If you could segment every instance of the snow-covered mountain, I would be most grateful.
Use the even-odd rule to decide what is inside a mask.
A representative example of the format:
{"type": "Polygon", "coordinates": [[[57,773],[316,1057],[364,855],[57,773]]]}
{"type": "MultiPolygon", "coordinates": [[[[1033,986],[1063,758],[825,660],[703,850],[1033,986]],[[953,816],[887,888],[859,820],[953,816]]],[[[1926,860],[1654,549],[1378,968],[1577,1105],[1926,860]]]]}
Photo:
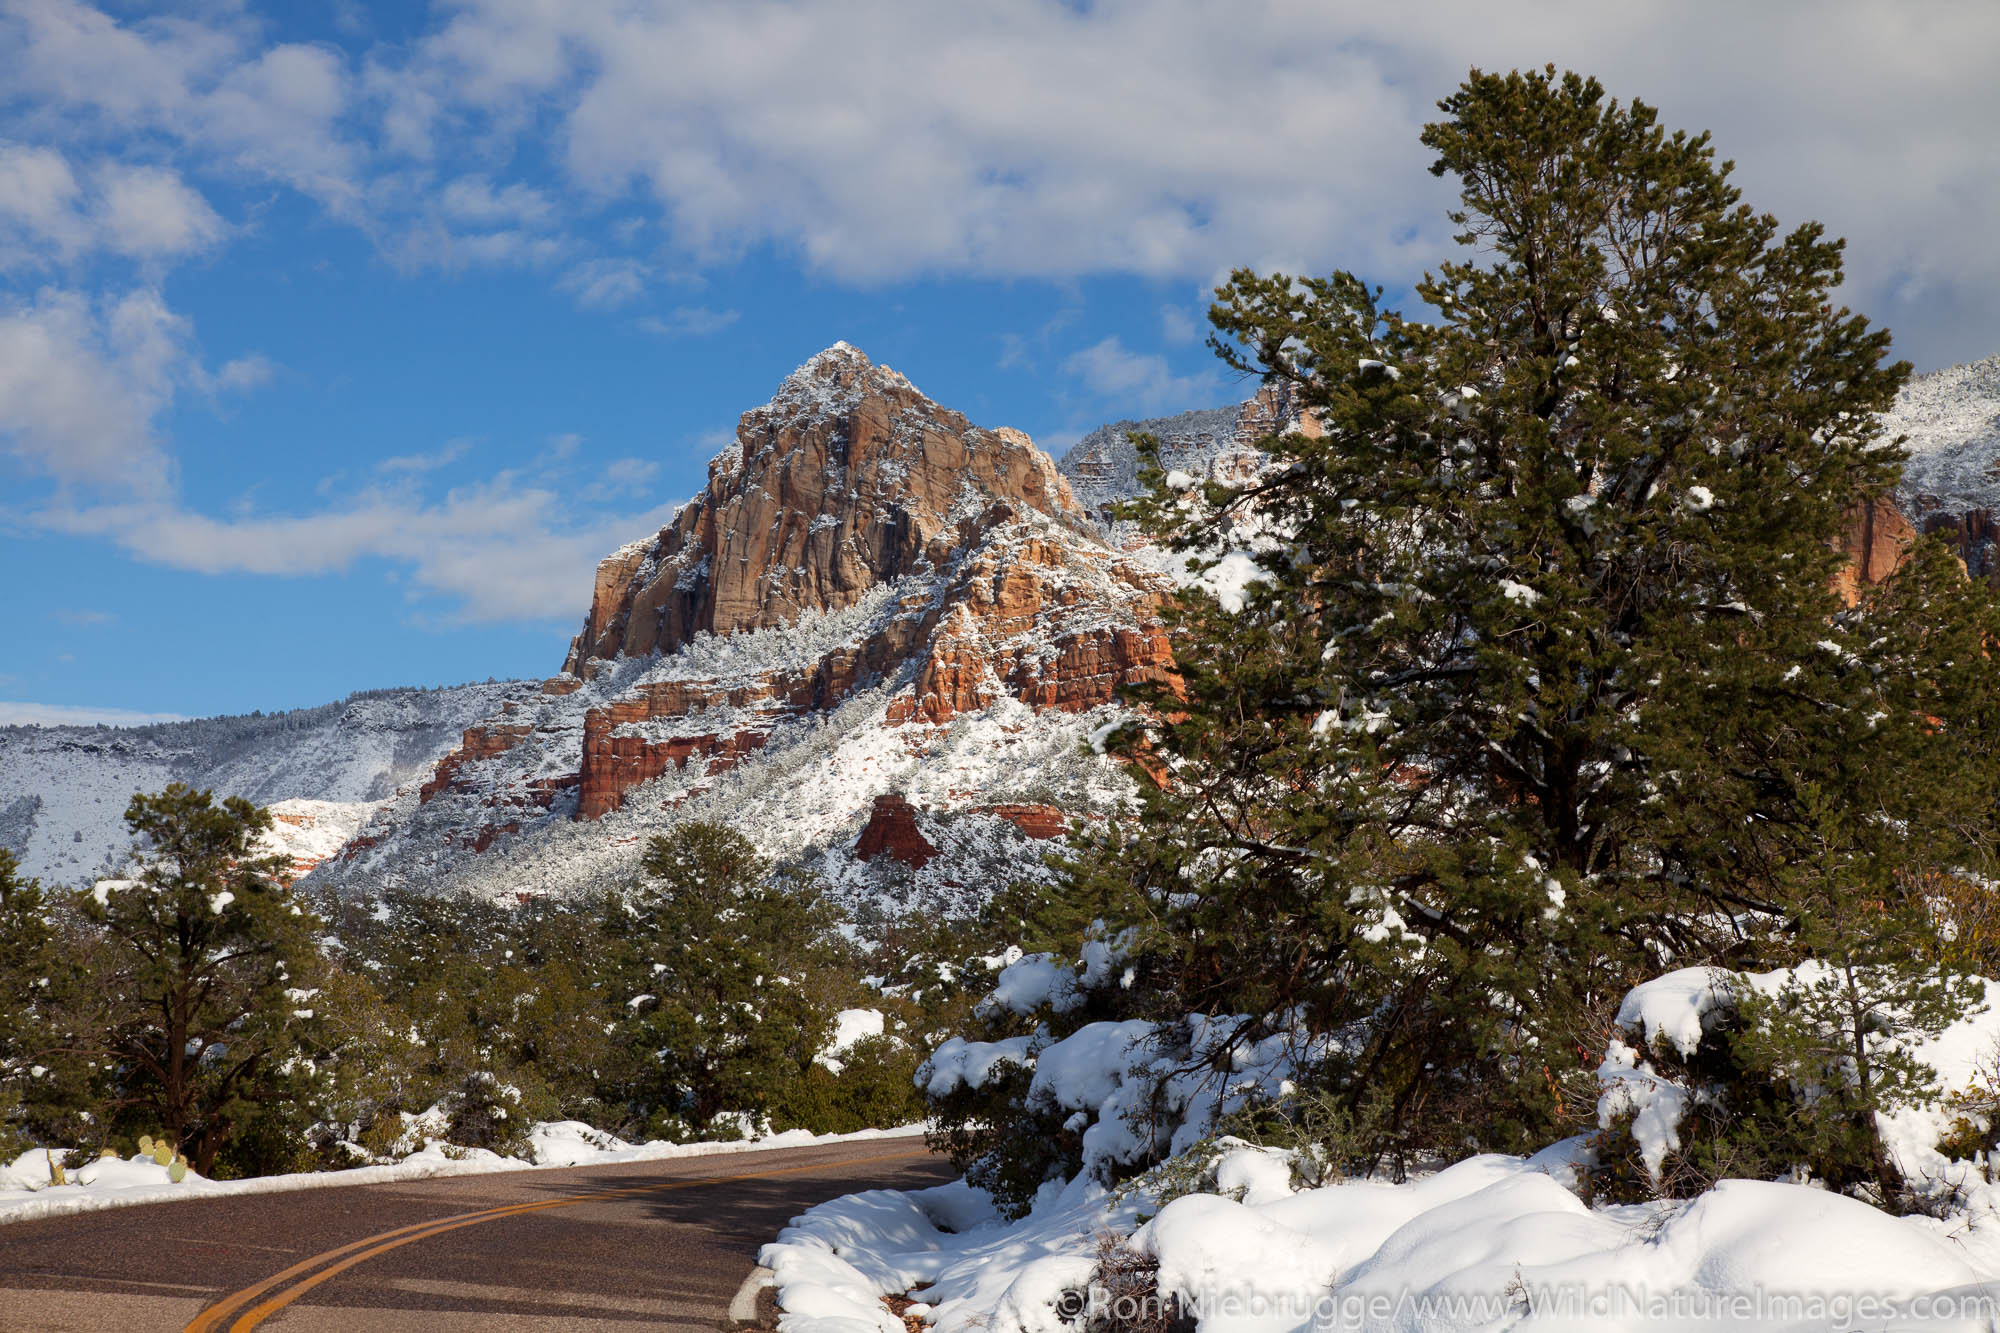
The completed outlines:
{"type": "Polygon", "coordinates": [[[1264,461],[1256,446],[1260,439],[1294,428],[1317,434],[1317,423],[1299,413],[1286,386],[1270,384],[1244,403],[1140,421],[1122,420],[1097,428],[1072,446],[1059,465],[1080,505],[1109,531],[1118,544],[1128,544],[1137,534],[1110,516],[1111,505],[1140,493],[1139,456],[1131,436],[1151,435],[1159,441],[1161,467],[1201,480],[1241,481],[1253,476],[1264,461]]]}
{"type": "MultiPolygon", "coordinates": [[[[85,882],[117,860],[128,843],[122,817],[131,795],[178,781],[267,804],[295,800],[370,809],[402,784],[423,775],[470,725],[534,687],[516,681],[437,688],[364,691],[337,703],[285,713],[212,718],[135,727],[0,727],[0,844],[17,853],[28,873],[57,884],[85,882]]],[[[312,822],[287,825],[283,850],[302,859],[334,829],[359,818],[328,809],[290,812],[312,822]]]]}
{"type": "Polygon", "coordinates": [[[1085,744],[1115,713],[1121,687],[1169,677],[1172,661],[1157,610],[1170,585],[1152,566],[1109,547],[1053,462],[1017,430],[979,428],[852,347],[838,343],[788,376],[770,402],[743,415],[734,441],[710,463],[708,486],[667,527],[608,556],[563,672],[471,729],[426,780],[391,799],[313,879],[346,893],[392,884],[504,894],[569,892],[633,875],[646,835],[690,816],[723,820],[747,832],[769,856],[811,863],[852,898],[966,904],[1017,876],[1042,873],[1046,837],[1070,815],[1104,815],[1128,797],[1127,778],[1085,744]]]}

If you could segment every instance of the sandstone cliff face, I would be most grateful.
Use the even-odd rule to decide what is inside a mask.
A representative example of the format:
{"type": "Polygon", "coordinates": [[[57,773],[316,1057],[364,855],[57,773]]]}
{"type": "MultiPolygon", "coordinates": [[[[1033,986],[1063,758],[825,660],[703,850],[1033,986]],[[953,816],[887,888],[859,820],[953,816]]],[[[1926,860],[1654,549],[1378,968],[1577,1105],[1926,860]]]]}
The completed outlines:
{"type": "Polygon", "coordinates": [[[564,668],[575,673],[597,658],[675,652],[700,631],[723,633],[792,623],[805,613],[850,607],[871,589],[906,575],[942,570],[981,528],[979,514],[995,501],[1010,502],[1054,517],[1077,518],[1081,513],[1054,463],[1017,430],[984,430],[924,397],[905,378],[842,342],[815,357],[787,379],[771,402],[742,416],[735,443],[710,463],[708,487],[653,539],[625,547],[601,564],[592,605],[564,668]]]}
{"type": "Polygon", "coordinates": [[[1835,580],[1836,590],[1850,606],[1859,599],[1861,588],[1884,582],[1900,564],[1917,535],[1916,530],[1890,497],[1882,497],[1859,506],[1850,515],[1836,544],[1849,561],[1835,580]]]}
{"type": "MultiPolygon", "coordinates": [[[[742,415],[735,442],[710,463],[708,487],[656,535],[620,549],[600,564],[588,612],[561,674],[503,715],[471,729],[420,789],[419,807],[460,811],[449,844],[480,851],[542,818],[603,819],[655,780],[669,779],[652,802],[670,805],[863,692],[882,692],[881,723],[918,735],[1005,702],[1077,714],[1111,703],[1127,685],[1170,678],[1173,661],[1158,609],[1170,586],[1156,571],[1105,545],[1052,461],[1016,430],[979,428],[843,343],[795,371],[767,405],[742,415]]],[[[1002,817],[1032,837],[1050,837],[1048,817],[1021,804],[1002,817]]]]}

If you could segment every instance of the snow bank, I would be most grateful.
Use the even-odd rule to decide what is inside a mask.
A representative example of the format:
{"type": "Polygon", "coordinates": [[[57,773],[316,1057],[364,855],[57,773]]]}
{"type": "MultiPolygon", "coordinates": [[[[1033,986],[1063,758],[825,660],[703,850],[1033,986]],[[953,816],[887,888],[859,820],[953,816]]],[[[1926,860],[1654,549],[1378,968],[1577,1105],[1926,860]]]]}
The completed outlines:
{"type": "MultiPolygon", "coordinates": [[[[946,1040],[918,1072],[919,1084],[932,1099],[946,1098],[963,1088],[978,1090],[1009,1065],[1033,1069],[1026,1096],[1031,1110],[1071,1112],[1065,1128],[1081,1134],[1083,1176],[1107,1182],[1119,1174],[1116,1168],[1186,1151],[1212,1132],[1218,1117],[1247,1103],[1279,1096],[1294,1073],[1324,1051],[1321,1041],[1288,1027],[1255,1039],[1246,1034],[1258,1027],[1246,1019],[1190,1016],[1176,1023],[1157,1024],[1141,1020],[1091,1023],[1058,1040],[1046,1031],[994,1041],[946,1040]]],[[[1000,994],[1017,995],[1020,969],[1030,965],[1033,989],[1059,999],[1071,993],[1031,954],[1002,973],[1000,994]]],[[[1100,956],[1086,961],[1086,969],[1106,970],[1111,965],[1100,956]]]]}
{"type": "Polygon", "coordinates": [[[529,1134],[532,1159],[505,1157],[486,1150],[450,1147],[434,1142],[394,1164],[228,1181],[210,1180],[190,1171],[180,1183],[170,1182],[167,1168],[144,1156],[99,1159],[68,1173],[69,1184],[51,1185],[48,1154],[37,1147],[0,1166],[0,1224],[138,1204],[328,1187],[373,1184],[440,1176],[593,1165],[776,1150],[842,1142],[920,1136],[922,1125],[819,1136],[799,1129],[747,1141],[676,1144],[658,1140],[634,1145],[576,1121],[538,1123],[529,1134]]]}
{"type": "MultiPolygon", "coordinates": [[[[1032,1070],[1027,1096],[1048,1110],[1077,1109],[1067,1127],[1083,1131],[1086,1168],[1070,1183],[1046,1185],[1025,1217],[1009,1223],[967,1184],[909,1193],[878,1191],[831,1201],[797,1218],[759,1257],[777,1275],[784,1333],[899,1333],[881,1298],[921,1288],[915,1314],[940,1333],[1043,1333],[1144,1323],[1117,1311],[1099,1270],[1107,1250],[1155,1267],[1156,1295],[1197,1316],[1201,1333],[1303,1333],[1309,1330],[1660,1329],[1990,1329],[2000,1326],[2000,1182],[2000,1161],[1948,1162],[1936,1146],[1962,1107],[1913,1108],[1882,1117],[1883,1136],[1911,1179],[1946,1179],[1957,1191],[1950,1217],[1898,1217],[1808,1183],[1728,1180],[1696,1199],[1588,1207],[1574,1188],[1591,1156],[1586,1138],[1568,1139],[1528,1158],[1482,1155],[1403,1183],[1358,1179],[1299,1189],[1289,1152],[1206,1135],[1234,1095],[1277,1092],[1309,1043],[1288,1030],[1251,1042],[1241,1021],[1189,1017],[1176,1024],[1091,1022],[1058,1041],[1047,1032],[995,1042],[948,1041],[919,1076],[934,1096],[980,1086],[1006,1065],[1032,1070]],[[1211,1166],[1201,1191],[1162,1199],[1149,1192],[1191,1172],[1152,1173],[1111,1192],[1096,1168],[1199,1147],[1211,1166]],[[1181,1071],[1205,1064],[1231,1072],[1199,1083],[1181,1071]]],[[[1669,1051],[1692,1055],[1707,1029],[1746,993],[1775,994],[1795,973],[1684,969],[1643,984],[1626,997],[1601,1076],[1601,1116],[1638,1112],[1633,1130],[1654,1169],[1672,1146],[1690,1092],[1651,1067],[1669,1051]]],[[[1987,983],[1988,1001],[1936,1036],[1899,1033],[1947,1091],[1982,1088],[2000,1057],[2000,983],[1987,983]]],[[[1070,992],[1059,967],[1026,957],[1003,973],[992,1007],[1021,1013],[1031,996],[1055,1006],[1070,992]]]]}
{"type": "Polygon", "coordinates": [[[942,1333],[1057,1333],[1090,1292],[1101,1235],[1112,1233],[1158,1265],[1159,1290],[1199,1316],[1201,1333],[1285,1333],[1305,1329],[1448,1330],[1554,1328],[1607,1330],[1829,1328],[1985,1329],[2000,1310],[2000,1223],[1894,1218],[1855,1200],[1802,1185],[1730,1180],[1696,1201],[1590,1209],[1558,1180],[1570,1150],[1533,1157],[1478,1156],[1408,1184],[1354,1181],[1294,1192],[1267,1169],[1269,1152],[1247,1146],[1223,1158],[1218,1177],[1254,1178],[1258,1187],[1240,1201],[1217,1192],[1180,1196],[1141,1223],[1154,1204],[1141,1193],[1120,1199],[1090,1185],[1073,1186],[1013,1225],[965,1213],[963,1184],[910,1193],[878,1191],[831,1201],[797,1218],[759,1257],[778,1277],[783,1333],[900,1333],[880,1297],[922,1287],[923,1319],[942,1333]]]}

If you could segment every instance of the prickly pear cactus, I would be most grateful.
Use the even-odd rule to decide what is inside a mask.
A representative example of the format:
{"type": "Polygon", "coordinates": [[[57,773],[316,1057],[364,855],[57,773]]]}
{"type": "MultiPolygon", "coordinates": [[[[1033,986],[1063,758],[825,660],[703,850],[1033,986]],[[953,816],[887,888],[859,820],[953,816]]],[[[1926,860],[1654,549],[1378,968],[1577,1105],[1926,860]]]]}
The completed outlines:
{"type": "Polygon", "coordinates": [[[151,1156],[156,1165],[167,1166],[173,1161],[176,1154],[172,1146],[164,1141],[155,1142],[151,1156]]]}
{"type": "Polygon", "coordinates": [[[155,1142],[150,1134],[144,1134],[138,1138],[138,1149],[140,1154],[151,1157],[155,1142]]]}
{"type": "Polygon", "coordinates": [[[100,1160],[118,1159],[119,1154],[115,1148],[107,1146],[100,1151],[100,1160]]]}
{"type": "Polygon", "coordinates": [[[168,1175],[170,1182],[178,1184],[184,1180],[188,1172],[188,1167],[184,1157],[176,1155],[168,1165],[168,1175]]]}

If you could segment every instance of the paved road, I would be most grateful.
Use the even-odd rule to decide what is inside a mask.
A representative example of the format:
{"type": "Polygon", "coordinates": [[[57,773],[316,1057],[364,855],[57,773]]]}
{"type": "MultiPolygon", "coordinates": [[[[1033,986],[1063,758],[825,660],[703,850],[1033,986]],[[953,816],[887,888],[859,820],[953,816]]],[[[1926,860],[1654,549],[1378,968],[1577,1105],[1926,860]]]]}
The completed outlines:
{"type": "Polygon", "coordinates": [[[752,1266],[756,1248],[805,1207],[838,1194],[881,1186],[910,1188],[943,1182],[950,1171],[908,1138],[610,1166],[518,1172],[159,1204],[0,1226],[0,1333],[148,1333],[152,1330],[389,1331],[682,1329],[713,1333],[752,1266]]]}

